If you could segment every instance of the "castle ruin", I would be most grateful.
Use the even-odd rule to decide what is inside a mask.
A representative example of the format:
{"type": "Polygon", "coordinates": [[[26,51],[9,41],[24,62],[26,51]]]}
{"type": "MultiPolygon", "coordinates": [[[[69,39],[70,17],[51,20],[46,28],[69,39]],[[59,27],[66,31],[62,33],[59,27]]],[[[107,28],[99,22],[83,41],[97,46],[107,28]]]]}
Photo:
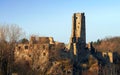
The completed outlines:
{"type": "MultiPolygon", "coordinates": [[[[30,62],[35,70],[38,69],[42,71],[42,72],[46,72],[48,67],[50,68],[47,73],[48,75],[53,73],[55,71],[52,71],[54,68],[57,68],[61,66],[58,66],[56,67],[56,65],[60,65],[61,62],[62,61],[62,69],[60,73],[58,74],[65,75],[88,75],[90,74],[85,74],[90,72],[93,75],[118,75],[119,73],[117,72],[119,67],[115,64],[116,62],[114,58],[115,58],[116,53],[108,51],[104,52],[100,52],[96,51],[96,50],[92,45],[92,43],[86,44],[86,35],[85,14],[83,13],[74,13],[72,17],[72,31],[69,44],[67,48],[64,43],[54,41],[52,37],[32,37],[31,36],[30,41],[24,43],[20,43],[16,44],[15,53],[15,61],[20,61],[24,59],[25,60],[30,62]],[[69,60],[71,61],[66,63],[72,65],[72,69],[71,67],[66,69],[64,65],[63,67],[63,62],[65,62],[65,60],[69,60]],[[49,65],[52,64],[52,66],[49,65]],[[58,60],[62,60],[60,61],[58,60]]],[[[46,74],[41,74],[44,75],[46,74]]],[[[55,74],[57,74],[56,72],[55,74]]],[[[68,67],[68,64],[67,66],[68,67]]]]}

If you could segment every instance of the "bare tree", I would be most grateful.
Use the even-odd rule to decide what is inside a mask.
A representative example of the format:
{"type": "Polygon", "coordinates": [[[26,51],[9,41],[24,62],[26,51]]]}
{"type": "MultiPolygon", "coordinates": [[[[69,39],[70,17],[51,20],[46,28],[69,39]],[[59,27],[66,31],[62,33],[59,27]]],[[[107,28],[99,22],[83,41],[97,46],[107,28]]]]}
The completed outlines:
{"type": "Polygon", "coordinates": [[[8,28],[9,32],[8,30],[8,38],[10,42],[14,42],[19,40],[21,37],[22,36],[24,36],[24,32],[22,31],[22,27],[21,29],[18,25],[9,25],[8,28]]]}
{"type": "Polygon", "coordinates": [[[8,33],[7,25],[0,25],[0,41],[4,41],[3,40],[5,41],[7,38],[7,31],[8,33]]]}
{"type": "Polygon", "coordinates": [[[12,24],[1,24],[0,27],[0,70],[1,70],[3,75],[9,75],[9,74],[11,71],[13,63],[14,55],[14,50],[16,41],[18,41],[20,37],[22,37],[24,34],[22,30],[18,25],[12,24]]]}
{"type": "Polygon", "coordinates": [[[21,29],[18,25],[14,24],[9,24],[11,25],[7,24],[3,24],[1,25],[0,26],[0,40],[8,41],[9,42],[13,42],[17,41],[21,38],[24,37],[24,33],[25,34],[22,29],[22,27],[21,29]]]}

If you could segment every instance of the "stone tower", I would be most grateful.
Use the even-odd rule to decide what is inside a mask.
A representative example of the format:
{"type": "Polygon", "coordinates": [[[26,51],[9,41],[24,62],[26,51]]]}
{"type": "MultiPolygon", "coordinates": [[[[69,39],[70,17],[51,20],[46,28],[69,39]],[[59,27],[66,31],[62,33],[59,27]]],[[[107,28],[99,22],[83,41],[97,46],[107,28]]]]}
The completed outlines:
{"type": "Polygon", "coordinates": [[[84,13],[74,13],[73,17],[72,18],[72,32],[71,39],[72,37],[71,42],[75,43],[78,42],[82,42],[85,46],[86,42],[86,38],[85,25],[85,18],[84,13]]]}
{"type": "Polygon", "coordinates": [[[80,53],[82,49],[86,47],[86,36],[85,23],[85,18],[84,13],[74,13],[74,14],[72,18],[72,32],[70,40],[70,48],[73,52],[73,55],[77,56],[79,53],[79,51],[80,53]],[[71,49],[71,48],[72,48],[73,49],[71,49]]]}
{"type": "Polygon", "coordinates": [[[84,57],[86,53],[85,54],[86,41],[86,37],[85,22],[85,18],[84,13],[74,13],[72,17],[72,32],[70,40],[70,44],[71,58],[74,66],[73,67],[75,71],[73,71],[73,75],[79,75],[80,73],[79,74],[80,71],[76,68],[80,68],[78,66],[80,63],[80,59],[81,61],[82,57],[84,57]]]}

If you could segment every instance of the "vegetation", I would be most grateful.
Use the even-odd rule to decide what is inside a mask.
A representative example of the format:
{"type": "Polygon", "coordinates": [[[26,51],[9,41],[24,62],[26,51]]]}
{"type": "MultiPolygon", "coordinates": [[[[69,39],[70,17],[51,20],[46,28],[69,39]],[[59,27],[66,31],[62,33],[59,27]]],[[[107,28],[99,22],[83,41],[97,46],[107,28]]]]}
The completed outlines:
{"type": "Polygon", "coordinates": [[[95,42],[93,42],[93,44],[96,50],[97,49],[99,51],[109,51],[116,52],[120,53],[120,37],[111,37],[107,38],[99,40],[99,39],[95,42]]]}
{"type": "Polygon", "coordinates": [[[21,37],[23,36],[23,32],[21,28],[17,25],[15,25],[11,24],[13,25],[3,24],[1,25],[0,26],[0,71],[2,74],[3,75],[10,75],[8,74],[12,71],[14,58],[14,52],[15,44],[20,38],[21,37]]]}
{"type": "Polygon", "coordinates": [[[93,44],[96,50],[99,51],[111,51],[117,54],[114,55],[114,57],[118,57],[116,58],[118,59],[114,58],[114,62],[117,64],[115,64],[117,68],[118,68],[117,73],[120,74],[120,66],[119,68],[120,64],[120,37],[110,37],[108,38],[103,39],[99,40],[98,39],[95,43],[94,41],[93,44]]]}

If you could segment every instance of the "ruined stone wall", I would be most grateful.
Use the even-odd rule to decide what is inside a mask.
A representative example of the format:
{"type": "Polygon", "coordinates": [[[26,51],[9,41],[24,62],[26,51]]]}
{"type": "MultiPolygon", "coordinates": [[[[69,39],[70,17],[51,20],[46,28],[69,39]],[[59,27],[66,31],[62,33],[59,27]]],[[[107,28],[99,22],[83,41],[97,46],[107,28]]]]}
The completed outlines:
{"type": "Polygon", "coordinates": [[[111,51],[107,52],[102,52],[102,55],[104,59],[106,55],[107,57],[108,55],[108,59],[107,60],[111,63],[113,63],[113,52],[109,52],[111,51]]]}
{"type": "Polygon", "coordinates": [[[41,37],[37,38],[35,37],[31,37],[29,43],[26,44],[24,43],[17,44],[15,50],[14,54],[15,56],[15,63],[21,62],[22,61],[26,61],[30,63],[28,64],[30,64],[32,69],[44,71],[43,70],[48,67],[50,54],[51,46],[53,46],[54,43],[55,45],[53,38],[52,37],[48,38],[50,37],[41,37]]]}
{"type": "Polygon", "coordinates": [[[56,61],[61,60],[64,55],[64,58],[69,58],[66,56],[66,52],[64,51],[65,49],[65,44],[63,43],[58,42],[54,42],[53,38],[51,37],[41,37],[35,38],[37,37],[31,37],[29,43],[20,43],[16,45],[15,51],[14,55],[15,53],[15,63],[20,63],[21,61],[28,62],[30,68],[31,66],[32,70],[37,71],[36,73],[40,74],[39,73],[39,72],[42,73],[47,73],[46,71],[53,67],[52,63],[54,63],[56,61]],[[62,55],[61,53],[62,51],[62,55]]]}

